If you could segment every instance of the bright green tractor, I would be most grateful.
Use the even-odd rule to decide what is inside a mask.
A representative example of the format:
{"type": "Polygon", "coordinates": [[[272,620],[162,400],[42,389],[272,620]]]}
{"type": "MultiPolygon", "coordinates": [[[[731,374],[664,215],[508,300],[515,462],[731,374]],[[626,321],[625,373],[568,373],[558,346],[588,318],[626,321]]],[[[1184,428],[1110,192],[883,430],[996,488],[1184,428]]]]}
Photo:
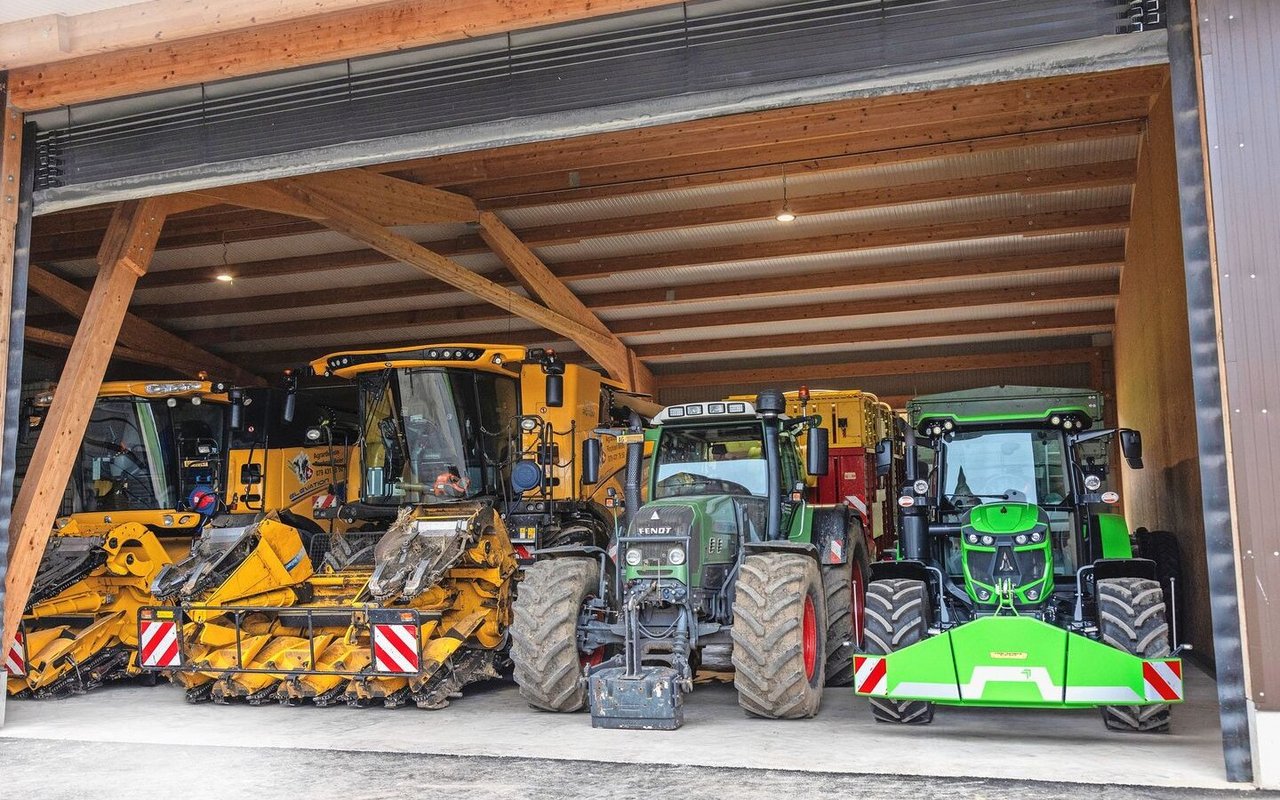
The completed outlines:
{"type": "Polygon", "coordinates": [[[905,426],[907,477],[898,500],[901,518],[899,561],[875,563],[867,593],[865,651],[855,657],[855,691],[869,698],[877,721],[923,724],[932,720],[935,704],[1051,708],[1100,707],[1108,729],[1160,732],[1169,728],[1170,704],[1183,700],[1181,660],[1171,656],[1171,635],[1164,589],[1155,560],[1136,558],[1124,518],[1112,510],[1120,496],[1103,488],[1109,473],[1109,444],[1115,436],[1130,467],[1141,468],[1141,439],[1137,430],[1097,428],[1102,418],[1102,396],[1089,391],[1030,387],[996,387],[916,398],[909,405],[905,426]]]}
{"type": "MultiPolygon", "coordinates": [[[[733,400],[670,406],[657,415],[650,430],[621,435],[629,445],[626,514],[610,552],[559,548],[540,552],[519,587],[511,633],[515,676],[527,701],[537,709],[574,712],[589,703],[595,727],[672,730],[683,724],[682,702],[699,665],[732,667],[740,705],[750,714],[772,718],[801,718],[816,715],[827,678],[852,679],[853,617],[852,559],[866,559],[861,524],[847,506],[816,507],[806,500],[806,476],[826,473],[827,435],[814,417],[786,418],[783,394],[766,391],[753,403],[733,400]],[[645,441],[653,443],[647,479],[648,501],[641,504],[645,441]],[[801,437],[807,441],[807,470],[798,453],[801,437]]],[[[592,475],[595,444],[584,447],[584,473],[592,475]]]]}

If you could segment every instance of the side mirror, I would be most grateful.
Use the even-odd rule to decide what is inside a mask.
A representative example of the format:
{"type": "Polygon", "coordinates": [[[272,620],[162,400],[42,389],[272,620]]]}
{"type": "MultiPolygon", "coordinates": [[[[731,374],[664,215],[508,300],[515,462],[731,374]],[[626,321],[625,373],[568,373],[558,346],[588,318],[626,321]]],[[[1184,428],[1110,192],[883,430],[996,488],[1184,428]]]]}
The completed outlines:
{"type": "Polygon", "coordinates": [[[296,410],[296,395],[298,384],[298,379],[293,370],[285,370],[284,379],[286,394],[283,409],[283,421],[286,423],[292,423],[294,419],[296,410]]]}
{"type": "Polygon", "coordinates": [[[601,441],[596,438],[586,438],[582,444],[582,465],[581,469],[582,481],[583,485],[592,485],[598,483],[602,456],[601,441]]]}
{"type": "Polygon", "coordinates": [[[891,439],[887,438],[878,441],[875,453],[875,464],[876,474],[880,476],[889,475],[892,469],[893,449],[893,443],[891,439]]]}
{"type": "Polygon", "coordinates": [[[829,433],[827,429],[821,427],[813,426],[808,429],[807,440],[807,461],[806,468],[809,475],[818,476],[826,475],[828,471],[829,455],[829,433]]]}
{"type": "Polygon", "coordinates": [[[229,419],[230,429],[239,431],[243,426],[243,391],[236,389],[232,389],[228,393],[230,404],[229,419]]]}
{"type": "Polygon", "coordinates": [[[545,377],[545,403],[547,407],[558,408],[564,406],[564,378],[562,374],[547,374],[545,377]]]}
{"type": "Polygon", "coordinates": [[[1119,432],[1121,451],[1131,469],[1142,469],[1144,465],[1142,455],[1142,440],[1140,431],[1129,429],[1121,429],[1119,432]]]}

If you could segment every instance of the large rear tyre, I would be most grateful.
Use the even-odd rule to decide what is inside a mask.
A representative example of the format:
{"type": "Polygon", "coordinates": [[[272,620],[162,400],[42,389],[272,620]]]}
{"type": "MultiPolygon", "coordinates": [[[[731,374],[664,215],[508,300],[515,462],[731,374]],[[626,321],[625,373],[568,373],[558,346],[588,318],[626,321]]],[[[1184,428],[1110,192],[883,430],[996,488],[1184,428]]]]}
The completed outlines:
{"type": "MultiPolygon", "coordinates": [[[[877,580],[869,584],[866,594],[865,652],[886,655],[923,640],[927,636],[929,609],[927,586],[921,580],[877,580]]],[[[933,720],[934,704],[928,701],[898,700],[869,697],[874,718],[881,722],[905,724],[927,724],[933,720]]]]}
{"type": "Polygon", "coordinates": [[[822,573],[827,612],[826,663],[826,686],[852,686],[854,676],[853,657],[861,646],[865,621],[865,570],[862,553],[858,549],[845,564],[823,565],[822,573]]]}
{"type": "Polygon", "coordinates": [[[825,669],[826,614],[823,584],[818,565],[810,556],[783,553],[761,553],[744,558],[736,584],[732,626],[734,681],[740,706],[749,714],[769,718],[792,719],[815,716],[820,708],[825,669]]]}
{"type": "Polygon", "coordinates": [[[581,677],[584,664],[591,660],[592,654],[580,653],[578,642],[578,624],[585,602],[597,593],[600,573],[599,562],[589,558],[572,557],[539,561],[526,568],[514,605],[510,634],[514,677],[522,695],[532,708],[558,712],[573,712],[583,708],[587,700],[587,688],[581,677]]]}
{"type": "MultiPolygon", "coordinates": [[[[1097,593],[1100,637],[1103,643],[1142,658],[1158,658],[1170,655],[1169,635],[1163,589],[1158,581],[1136,578],[1115,578],[1097,581],[1097,593]]],[[[1102,708],[1103,719],[1107,729],[1130,732],[1167,732],[1170,724],[1170,706],[1166,704],[1140,706],[1106,706],[1102,708]]]]}

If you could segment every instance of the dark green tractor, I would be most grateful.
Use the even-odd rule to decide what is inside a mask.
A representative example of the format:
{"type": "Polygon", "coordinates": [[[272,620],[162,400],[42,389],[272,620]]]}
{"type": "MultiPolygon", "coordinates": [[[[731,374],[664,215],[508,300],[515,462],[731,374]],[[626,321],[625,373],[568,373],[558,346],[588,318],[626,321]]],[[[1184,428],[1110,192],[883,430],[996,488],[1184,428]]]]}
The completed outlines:
{"type": "MultiPolygon", "coordinates": [[[[589,704],[595,727],[671,730],[683,724],[682,702],[700,665],[724,664],[730,651],[739,703],[748,713],[768,718],[805,718],[817,714],[827,674],[850,677],[853,645],[851,559],[866,559],[860,521],[846,506],[817,507],[806,500],[806,477],[827,472],[827,436],[815,417],[787,418],[782,393],[766,392],[755,400],[685,404],[665,408],[643,434],[636,428],[620,437],[629,444],[626,513],[610,551],[558,550],[541,552],[520,585],[511,632],[515,677],[526,700],[537,709],[574,712],[589,704]],[[646,477],[643,468],[646,442],[653,444],[646,477]],[[800,441],[807,444],[807,470],[800,457],[800,441]]],[[[584,471],[591,473],[595,443],[584,446],[584,471]]]]}

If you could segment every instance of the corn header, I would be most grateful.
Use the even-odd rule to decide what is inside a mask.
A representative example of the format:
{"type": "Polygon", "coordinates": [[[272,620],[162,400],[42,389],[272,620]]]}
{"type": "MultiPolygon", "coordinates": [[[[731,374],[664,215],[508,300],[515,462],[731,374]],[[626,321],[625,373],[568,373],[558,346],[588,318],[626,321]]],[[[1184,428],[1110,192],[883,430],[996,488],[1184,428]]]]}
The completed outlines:
{"type": "MultiPolygon", "coordinates": [[[[359,420],[353,431],[355,450],[346,479],[316,502],[315,517],[339,523],[330,533],[308,533],[269,516],[241,529],[211,530],[194,546],[191,557],[162,575],[154,590],[167,604],[140,611],[139,638],[159,641],[147,668],[172,672],[193,700],[369,705],[443,707],[469,683],[499,676],[507,666],[507,635],[519,562],[531,560],[538,550],[575,542],[603,546],[613,525],[610,510],[626,455],[616,447],[604,464],[611,478],[584,483],[573,453],[603,418],[625,417],[644,401],[624,395],[593,372],[563,363],[550,352],[465,344],[335,353],[311,364],[313,375],[354,382],[359,396],[359,420]]],[[[332,426],[315,428],[308,434],[316,442],[333,442],[344,433],[332,426]]]]}

